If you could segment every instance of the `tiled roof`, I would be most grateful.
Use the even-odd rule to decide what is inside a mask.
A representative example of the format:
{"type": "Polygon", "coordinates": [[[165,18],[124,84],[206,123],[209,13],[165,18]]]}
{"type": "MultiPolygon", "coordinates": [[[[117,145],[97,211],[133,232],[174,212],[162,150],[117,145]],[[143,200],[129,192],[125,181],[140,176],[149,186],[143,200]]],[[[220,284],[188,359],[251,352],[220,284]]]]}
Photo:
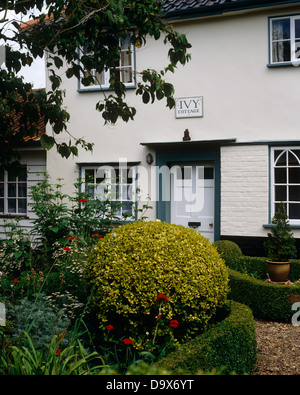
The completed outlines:
{"type": "Polygon", "coordinates": [[[240,0],[165,0],[164,3],[163,8],[165,12],[169,12],[181,10],[191,9],[195,9],[200,7],[204,7],[208,6],[235,2],[240,0]]]}
{"type": "MultiPolygon", "coordinates": [[[[42,134],[45,134],[46,130],[46,126],[43,118],[41,116],[38,122],[30,124],[35,128],[35,135],[31,137],[30,136],[24,137],[24,141],[26,142],[31,141],[38,141],[42,134]]],[[[12,128],[16,133],[19,132],[20,128],[20,119],[22,114],[20,113],[19,113],[14,115],[13,120],[13,124],[12,128]]],[[[39,90],[33,90],[33,92],[37,91],[39,90]]],[[[19,100],[22,101],[22,99],[19,100]]]]}
{"type": "Polygon", "coordinates": [[[275,5],[279,5],[293,3],[299,3],[299,0],[233,0],[164,0],[163,10],[167,14],[194,13],[199,13],[205,15],[212,13],[217,13],[221,11],[227,11],[237,9],[258,8],[266,6],[275,5]]]}

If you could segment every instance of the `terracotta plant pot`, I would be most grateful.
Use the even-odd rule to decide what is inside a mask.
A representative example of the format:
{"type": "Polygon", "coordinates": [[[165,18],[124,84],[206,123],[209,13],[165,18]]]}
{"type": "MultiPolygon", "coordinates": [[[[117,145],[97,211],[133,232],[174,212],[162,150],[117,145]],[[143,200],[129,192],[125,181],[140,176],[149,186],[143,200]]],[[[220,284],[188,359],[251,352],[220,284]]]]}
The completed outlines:
{"type": "Polygon", "coordinates": [[[271,281],[276,282],[281,282],[283,283],[288,281],[288,279],[290,271],[290,262],[276,262],[267,260],[268,266],[268,271],[271,281]]]}

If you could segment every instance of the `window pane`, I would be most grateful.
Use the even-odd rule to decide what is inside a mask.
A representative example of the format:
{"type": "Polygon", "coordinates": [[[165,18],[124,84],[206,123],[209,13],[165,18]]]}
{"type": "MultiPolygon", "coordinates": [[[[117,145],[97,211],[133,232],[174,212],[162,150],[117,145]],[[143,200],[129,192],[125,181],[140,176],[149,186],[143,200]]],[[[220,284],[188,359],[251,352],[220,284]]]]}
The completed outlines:
{"type": "Polygon", "coordinates": [[[0,181],[2,181],[3,183],[4,179],[4,172],[2,169],[0,172],[0,181]]]}
{"type": "Polygon", "coordinates": [[[277,40],[290,39],[290,20],[288,19],[279,19],[281,20],[276,20],[272,21],[272,41],[277,40]]]}
{"type": "Polygon", "coordinates": [[[12,181],[16,181],[16,176],[12,174],[12,173],[8,171],[8,181],[11,182],[12,181]]]}
{"type": "Polygon", "coordinates": [[[132,64],[132,60],[131,51],[129,50],[124,50],[126,51],[122,51],[121,56],[120,63],[121,67],[128,66],[126,67],[130,66],[131,68],[132,64]]]}
{"type": "Polygon", "coordinates": [[[204,179],[214,179],[214,168],[210,167],[205,167],[204,170],[204,179]]]}
{"type": "Polygon", "coordinates": [[[299,151],[292,151],[291,153],[291,150],[288,154],[288,165],[291,166],[299,166],[299,156],[298,158],[297,153],[299,153],[299,151]]]}
{"type": "Polygon", "coordinates": [[[293,49],[295,53],[294,55],[296,59],[300,59],[300,40],[297,40],[295,43],[295,47],[293,49]]]}
{"type": "Polygon", "coordinates": [[[300,219],[300,204],[295,203],[291,203],[290,205],[289,203],[289,218],[292,219],[300,219]]]}
{"type": "Polygon", "coordinates": [[[133,82],[133,78],[132,69],[130,68],[122,68],[120,74],[121,82],[125,83],[129,83],[133,82]]]}
{"type": "Polygon", "coordinates": [[[123,202],[122,205],[122,209],[123,213],[131,213],[132,211],[132,202],[123,202]]]}
{"type": "Polygon", "coordinates": [[[4,199],[0,199],[0,213],[4,213],[4,199]]]}
{"type": "Polygon", "coordinates": [[[290,53],[291,55],[290,41],[279,41],[277,42],[273,42],[272,49],[272,58],[273,62],[286,62],[291,60],[291,58],[290,53]]]}
{"type": "Polygon", "coordinates": [[[289,186],[289,201],[300,201],[300,185],[298,186],[289,186]]]}
{"type": "Polygon", "coordinates": [[[27,203],[26,199],[19,199],[18,202],[18,213],[26,213],[26,208],[27,204],[25,203],[27,203]]]}
{"type": "Polygon", "coordinates": [[[16,197],[16,185],[15,183],[12,183],[8,184],[8,197],[16,197]]]}
{"type": "Polygon", "coordinates": [[[287,199],[287,187],[285,186],[275,186],[275,201],[279,201],[279,202],[288,200],[287,199]]]}
{"type": "MultiPolygon", "coordinates": [[[[286,174],[287,172],[286,168],[275,168],[275,183],[277,184],[281,183],[285,183],[287,182],[287,178],[286,174]]],[[[300,171],[300,168],[299,169],[300,171]]]]}
{"type": "Polygon", "coordinates": [[[0,183],[0,197],[4,197],[4,183],[0,183]]]}
{"type": "Polygon", "coordinates": [[[93,183],[94,181],[94,171],[93,169],[89,169],[85,171],[85,180],[86,182],[90,182],[93,183]]]}
{"type": "Polygon", "coordinates": [[[18,186],[18,197],[26,197],[27,195],[27,184],[25,183],[19,183],[18,186]]]}
{"type": "Polygon", "coordinates": [[[16,213],[16,199],[8,199],[8,213],[16,213]]]}
{"type": "Polygon", "coordinates": [[[27,170],[26,168],[22,168],[20,173],[18,177],[18,181],[27,181],[27,170]]]}
{"type": "Polygon", "coordinates": [[[278,166],[286,166],[286,152],[282,151],[275,151],[275,165],[278,166]]]}
{"type": "Polygon", "coordinates": [[[296,19],[295,22],[295,38],[300,38],[300,19],[296,19]]]}
{"type": "Polygon", "coordinates": [[[299,183],[300,185],[300,167],[298,168],[289,168],[289,183],[299,183]]]}

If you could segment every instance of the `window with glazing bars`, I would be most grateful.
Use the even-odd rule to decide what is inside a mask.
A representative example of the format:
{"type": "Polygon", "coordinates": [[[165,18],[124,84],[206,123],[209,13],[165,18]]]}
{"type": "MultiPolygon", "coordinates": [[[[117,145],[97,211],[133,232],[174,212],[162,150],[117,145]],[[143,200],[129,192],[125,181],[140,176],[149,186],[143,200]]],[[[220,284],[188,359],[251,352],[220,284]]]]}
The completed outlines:
{"type": "Polygon", "coordinates": [[[27,211],[27,175],[26,170],[27,169],[23,168],[21,174],[17,176],[12,172],[8,170],[9,171],[0,170],[0,214],[5,215],[26,215],[27,211]]]}

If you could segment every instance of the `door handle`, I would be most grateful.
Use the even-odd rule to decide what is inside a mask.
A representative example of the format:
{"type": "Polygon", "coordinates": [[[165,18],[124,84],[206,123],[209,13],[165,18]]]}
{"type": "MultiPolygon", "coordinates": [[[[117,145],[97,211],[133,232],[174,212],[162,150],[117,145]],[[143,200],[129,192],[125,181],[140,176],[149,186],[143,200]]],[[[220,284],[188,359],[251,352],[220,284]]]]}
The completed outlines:
{"type": "Polygon", "coordinates": [[[213,227],[213,222],[210,222],[209,225],[211,227],[213,227]]]}

